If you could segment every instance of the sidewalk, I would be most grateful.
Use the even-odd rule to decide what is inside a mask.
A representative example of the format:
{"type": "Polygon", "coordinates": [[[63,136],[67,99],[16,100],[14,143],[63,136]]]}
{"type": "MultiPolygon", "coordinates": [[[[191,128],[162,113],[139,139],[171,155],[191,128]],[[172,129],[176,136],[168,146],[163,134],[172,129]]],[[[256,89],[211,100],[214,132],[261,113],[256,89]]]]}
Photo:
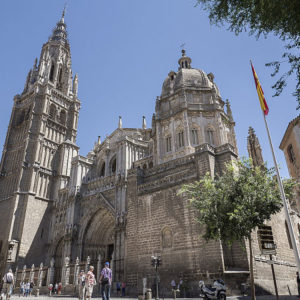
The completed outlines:
{"type": "MultiPolygon", "coordinates": [[[[58,296],[54,296],[50,297],[46,295],[41,295],[38,297],[33,296],[31,297],[20,297],[17,295],[12,295],[10,300],[38,300],[36,299],[43,300],[55,300],[57,297],[57,300],[78,300],[78,298],[73,296],[64,295],[58,296]]],[[[251,296],[230,296],[226,298],[229,300],[251,300],[251,296]]],[[[274,295],[270,295],[266,296],[256,296],[256,300],[276,300],[276,296],[274,295]]],[[[295,296],[284,295],[280,296],[279,295],[280,300],[299,300],[299,297],[295,296]]],[[[112,300],[137,300],[137,296],[136,298],[124,297],[111,297],[112,300]]],[[[176,298],[179,300],[198,300],[203,298],[176,298]]],[[[160,300],[175,300],[172,298],[160,298],[160,300]]],[[[102,299],[98,296],[99,297],[94,297],[92,298],[97,299],[101,300],[102,299]]]]}

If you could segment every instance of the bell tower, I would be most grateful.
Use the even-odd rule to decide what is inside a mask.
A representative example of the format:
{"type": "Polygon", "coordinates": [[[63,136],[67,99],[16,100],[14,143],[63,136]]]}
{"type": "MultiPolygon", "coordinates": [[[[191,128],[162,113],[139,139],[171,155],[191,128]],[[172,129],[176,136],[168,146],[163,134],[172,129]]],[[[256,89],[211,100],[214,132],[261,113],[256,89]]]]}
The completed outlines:
{"type": "Polygon", "coordinates": [[[78,86],[78,74],[73,78],[71,66],[71,56],[64,17],[66,12],[64,10],[61,17],[57,23],[48,41],[43,45],[39,61],[35,59],[33,67],[28,74],[22,94],[15,96],[9,125],[2,155],[0,167],[0,274],[8,267],[42,262],[47,245],[51,216],[51,211],[57,200],[57,190],[64,187],[69,179],[72,159],[79,152],[76,144],[77,128],[80,102],[77,96],[78,86]]]}

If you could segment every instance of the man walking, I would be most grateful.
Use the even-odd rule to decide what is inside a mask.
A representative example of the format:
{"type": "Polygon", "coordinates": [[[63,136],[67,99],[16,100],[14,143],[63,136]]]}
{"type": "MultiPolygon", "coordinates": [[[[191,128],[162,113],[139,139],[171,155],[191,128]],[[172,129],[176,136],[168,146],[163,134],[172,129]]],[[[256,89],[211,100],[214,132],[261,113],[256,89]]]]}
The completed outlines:
{"type": "Polygon", "coordinates": [[[109,262],[106,262],[104,267],[101,272],[101,273],[99,280],[100,284],[101,282],[101,286],[102,296],[103,300],[109,300],[110,298],[110,292],[112,281],[112,271],[109,267],[109,262]]]}
{"type": "Polygon", "coordinates": [[[12,269],[9,269],[7,273],[4,275],[3,280],[4,285],[2,286],[6,288],[6,298],[7,300],[10,299],[10,295],[11,296],[14,284],[14,276],[12,272],[12,269]]]}

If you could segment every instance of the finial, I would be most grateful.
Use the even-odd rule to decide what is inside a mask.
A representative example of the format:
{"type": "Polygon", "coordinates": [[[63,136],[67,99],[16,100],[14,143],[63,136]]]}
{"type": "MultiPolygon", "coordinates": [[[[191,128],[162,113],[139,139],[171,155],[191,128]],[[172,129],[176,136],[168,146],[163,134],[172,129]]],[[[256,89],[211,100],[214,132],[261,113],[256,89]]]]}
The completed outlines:
{"type": "Polygon", "coordinates": [[[98,136],[98,145],[102,144],[101,143],[101,136],[98,136]]]}
{"type": "Polygon", "coordinates": [[[33,65],[34,70],[37,69],[37,65],[38,59],[36,57],[34,61],[34,67],[33,65]]]}
{"type": "Polygon", "coordinates": [[[249,125],[249,130],[248,131],[249,135],[251,135],[255,134],[255,133],[254,129],[250,126],[249,125]]]}
{"type": "Polygon", "coordinates": [[[119,116],[118,128],[121,129],[122,127],[122,118],[123,117],[119,116]]]}
{"type": "Polygon", "coordinates": [[[185,56],[185,52],[186,52],[183,48],[181,51],[182,53],[183,58],[185,56]]]}
{"type": "Polygon", "coordinates": [[[68,3],[65,3],[64,8],[62,13],[61,22],[65,23],[64,22],[64,18],[66,10],[67,4],[68,3]]]}
{"type": "Polygon", "coordinates": [[[143,116],[142,127],[142,129],[146,129],[148,127],[146,125],[146,121],[145,116],[143,116]]]}
{"type": "Polygon", "coordinates": [[[228,116],[230,121],[233,121],[232,111],[231,108],[230,103],[228,99],[226,99],[226,103],[227,115],[228,116]]]}

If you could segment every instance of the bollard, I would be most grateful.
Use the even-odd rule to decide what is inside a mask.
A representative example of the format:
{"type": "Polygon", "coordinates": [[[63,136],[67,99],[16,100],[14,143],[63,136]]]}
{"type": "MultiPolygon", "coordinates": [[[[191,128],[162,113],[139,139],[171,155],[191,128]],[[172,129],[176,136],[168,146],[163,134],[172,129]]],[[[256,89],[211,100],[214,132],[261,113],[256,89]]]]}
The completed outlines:
{"type": "Polygon", "coordinates": [[[147,289],[146,295],[146,299],[149,300],[153,299],[152,298],[152,290],[151,289],[147,289]]]}

